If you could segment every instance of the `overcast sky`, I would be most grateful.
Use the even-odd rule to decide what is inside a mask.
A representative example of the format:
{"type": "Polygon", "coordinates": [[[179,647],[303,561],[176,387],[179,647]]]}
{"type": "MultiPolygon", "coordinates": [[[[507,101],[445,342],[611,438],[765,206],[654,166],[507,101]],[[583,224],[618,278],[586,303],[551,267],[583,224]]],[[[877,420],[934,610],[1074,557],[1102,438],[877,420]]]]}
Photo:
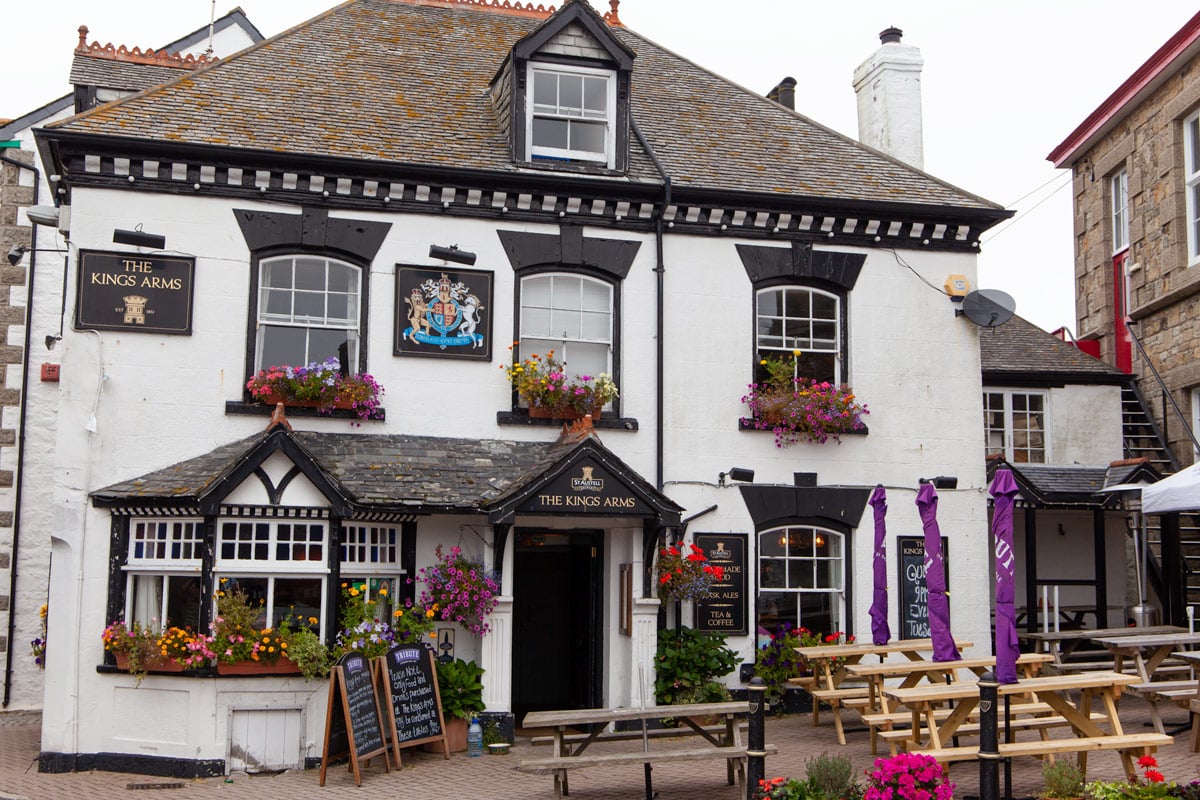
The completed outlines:
{"type": "MultiPolygon", "coordinates": [[[[798,79],[796,110],[849,136],[857,136],[856,105],[850,82],[854,68],[879,46],[878,32],[893,25],[904,30],[904,43],[920,47],[925,63],[923,78],[925,168],[931,174],[1016,211],[1018,216],[983,236],[979,288],[998,288],[1015,296],[1018,313],[1050,331],[1063,325],[1075,330],[1071,204],[1067,173],[1053,168],[1044,157],[1198,9],[1184,0],[1141,0],[1135,4],[1105,0],[860,0],[849,2],[781,0],[622,0],[619,13],[624,24],[667,48],[758,93],[765,93],[787,74],[798,79]]],[[[90,27],[90,40],[154,48],[208,24],[212,0],[55,0],[47,3],[6,3],[2,17],[8,35],[0,56],[0,118],[19,116],[68,92],[69,65],[80,24],[90,27]]],[[[265,36],[272,36],[334,5],[330,0],[241,0],[240,7],[265,36]]],[[[230,12],[234,0],[218,0],[217,16],[230,12]]],[[[608,10],[608,0],[590,0],[600,10],[608,10]]]]}

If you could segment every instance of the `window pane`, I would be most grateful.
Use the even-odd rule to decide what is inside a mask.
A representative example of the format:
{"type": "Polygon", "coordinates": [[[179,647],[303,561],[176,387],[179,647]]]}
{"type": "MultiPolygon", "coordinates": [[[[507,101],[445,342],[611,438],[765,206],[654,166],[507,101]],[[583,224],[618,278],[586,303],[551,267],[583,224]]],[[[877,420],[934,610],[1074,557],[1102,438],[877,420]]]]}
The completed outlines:
{"type": "Polygon", "coordinates": [[[264,314],[275,315],[290,319],[292,312],[291,303],[293,295],[291,291],[268,290],[264,291],[265,298],[262,304],[262,311],[264,314]]]}
{"type": "Polygon", "coordinates": [[[590,311],[596,311],[609,312],[612,307],[612,287],[607,284],[593,280],[581,280],[581,287],[582,296],[581,308],[590,311]]]}
{"type": "Polygon", "coordinates": [[[582,324],[581,337],[590,340],[599,340],[603,341],[609,338],[611,330],[611,316],[607,313],[599,313],[585,312],[582,316],[582,324]]]}
{"type": "Polygon", "coordinates": [[[1186,149],[1188,160],[1186,168],[1189,174],[1195,174],[1200,168],[1200,117],[1194,116],[1187,121],[1187,138],[1188,146],[1186,149]]]}
{"type": "Polygon", "coordinates": [[[532,335],[546,336],[550,334],[550,313],[548,309],[542,308],[527,308],[522,311],[521,328],[521,338],[532,335]]]}
{"type": "Polygon", "coordinates": [[[607,107],[607,88],[608,82],[605,78],[591,77],[586,77],[585,82],[584,108],[590,115],[605,116],[607,107]]]}
{"type": "Polygon", "coordinates": [[[570,140],[569,149],[594,153],[605,153],[605,143],[606,125],[602,123],[595,123],[575,121],[570,124],[570,140]]]}
{"type": "Polygon", "coordinates": [[[540,118],[533,119],[532,142],[535,147],[551,148],[564,150],[568,148],[568,124],[567,120],[540,118]]]}
{"type": "Polygon", "coordinates": [[[780,293],[775,291],[767,291],[758,293],[758,314],[761,316],[766,315],[777,316],[781,313],[780,304],[780,293]]]}
{"type": "Polygon", "coordinates": [[[267,616],[268,578],[251,578],[237,577],[235,578],[221,579],[218,583],[218,591],[233,592],[239,589],[245,593],[252,607],[259,606],[261,610],[254,622],[260,628],[267,627],[267,616]]]}
{"type": "Polygon", "coordinates": [[[811,317],[811,293],[803,290],[789,290],[785,292],[784,305],[784,309],[787,316],[792,317],[811,317]]]}
{"type": "Polygon", "coordinates": [[[297,290],[325,291],[325,261],[309,258],[296,258],[296,286],[297,290]]]}
{"type": "Polygon", "coordinates": [[[828,349],[835,348],[837,340],[837,332],[835,323],[831,322],[815,322],[813,325],[813,333],[814,345],[828,349]]]}
{"type": "Polygon", "coordinates": [[[818,319],[837,320],[837,299],[823,294],[814,293],[812,296],[813,312],[813,317],[818,319]]]}
{"type": "Polygon", "coordinates": [[[776,631],[784,622],[795,628],[799,623],[798,594],[781,592],[761,592],[758,601],[758,625],[770,633],[776,631]]]}
{"type": "Polygon", "coordinates": [[[787,579],[787,561],[780,559],[760,559],[760,586],[764,588],[785,588],[787,579]]]}
{"type": "Polygon", "coordinates": [[[323,322],[325,318],[325,293],[297,292],[294,295],[294,316],[296,321],[311,322],[323,322]]]}
{"type": "Polygon", "coordinates": [[[554,276],[552,280],[552,297],[551,304],[557,309],[578,309],[582,307],[582,283],[579,278],[564,276],[554,276]]]}
{"type": "Polygon", "coordinates": [[[553,110],[557,107],[558,101],[557,97],[558,87],[557,75],[553,73],[539,72],[534,72],[534,101],[538,111],[548,111],[553,110]]]}
{"type": "Polygon", "coordinates": [[[167,617],[164,627],[175,626],[196,631],[200,631],[201,587],[201,578],[197,576],[173,576],[168,577],[167,617]]]}
{"type": "Polygon", "coordinates": [[[549,307],[551,303],[551,288],[552,282],[550,276],[529,278],[522,281],[521,288],[523,305],[527,307],[532,306],[549,307]]]}
{"type": "Polygon", "coordinates": [[[292,288],[292,259],[278,259],[269,261],[264,261],[262,265],[262,285],[277,288],[292,288]]]}
{"type": "Polygon", "coordinates": [[[786,338],[785,345],[795,349],[803,349],[811,346],[812,328],[811,323],[806,320],[787,320],[785,323],[785,332],[786,338]]]}
{"type": "Polygon", "coordinates": [[[813,563],[809,561],[802,561],[792,560],[789,565],[789,580],[788,587],[794,589],[815,588],[813,563]]]}
{"type": "Polygon", "coordinates": [[[343,365],[351,372],[356,372],[357,357],[356,335],[351,331],[332,329],[313,329],[309,338],[309,351],[305,363],[322,362],[330,358],[336,357],[347,362],[343,365]],[[341,352],[345,345],[345,354],[341,352]]]}
{"type": "Polygon", "coordinates": [[[343,265],[330,263],[328,273],[328,288],[330,292],[348,293],[352,292],[357,293],[357,282],[358,270],[347,267],[343,265]]]}
{"type": "Polygon", "coordinates": [[[609,361],[609,352],[607,346],[584,343],[570,342],[563,347],[568,363],[567,371],[572,375],[589,375],[594,377],[602,372],[611,372],[609,361]]]}
{"type": "Polygon", "coordinates": [[[154,575],[137,575],[132,577],[131,586],[132,596],[130,600],[131,618],[128,622],[136,622],[142,625],[157,629],[161,627],[162,607],[164,576],[154,575]]]}
{"type": "Polygon", "coordinates": [[[575,75],[560,74],[558,78],[559,86],[559,101],[560,111],[577,111],[583,108],[583,76],[575,75]]]}
{"type": "Polygon", "coordinates": [[[822,592],[800,594],[799,624],[813,631],[828,634],[838,631],[842,629],[839,612],[840,608],[836,595],[822,592]]]}
{"type": "Polygon", "coordinates": [[[272,612],[272,627],[277,627],[285,618],[290,620],[294,627],[310,627],[310,618],[320,619],[322,610],[321,595],[321,579],[294,579],[276,577],[274,581],[274,600],[272,612]]]}
{"type": "Polygon", "coordinates": [[[569,311],[553,310],[551,316],[550,334],[569,339],[578,339],[582,337],[581,322],[579,313],[573,310],[569,311]]]}
{"type": "Polygon", "coordinates": [[[301,329],[263,325],[260,329],[259,369],[277,365],[305,365],[305,330],[301,329]]]}
{"type": "Polygon", "coordinates": [[[786,538],[781,542],[781,536],[776,532],[759,535],[759,554],[766,556],[781,556],[786,554],[786,538]]]}

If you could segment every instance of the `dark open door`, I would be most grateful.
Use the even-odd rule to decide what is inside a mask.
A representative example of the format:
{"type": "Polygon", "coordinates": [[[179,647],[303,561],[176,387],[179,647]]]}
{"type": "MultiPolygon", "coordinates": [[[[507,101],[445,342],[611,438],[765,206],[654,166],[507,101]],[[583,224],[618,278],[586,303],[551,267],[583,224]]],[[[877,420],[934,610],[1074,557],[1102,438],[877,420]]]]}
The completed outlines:
{"type": "Polygon", "coordinates": [[[516,533],[514,555],[513,708],[518,722],[529,711],[598,707],[603,703],[600,676],[602,591],[600,581],[602,561],[602,535],[595,531],[541,531],[522,529],[516,533]]]}

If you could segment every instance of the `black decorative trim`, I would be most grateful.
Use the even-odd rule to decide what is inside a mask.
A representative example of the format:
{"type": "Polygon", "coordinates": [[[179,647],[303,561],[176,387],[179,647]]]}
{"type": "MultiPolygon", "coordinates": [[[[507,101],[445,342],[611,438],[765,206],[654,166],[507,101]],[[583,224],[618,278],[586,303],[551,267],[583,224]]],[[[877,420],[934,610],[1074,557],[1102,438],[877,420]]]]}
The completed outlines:
{"type": "Polygon", "coordinates": [[[736,249],[751,282],[757,286],[766,286],[772,283],[798,280],[807,281],[822,281],[846,291],[853,290],[866,260],[865,254],[818,250],[810,243],[793,242],[790,248],[737,244],[736,249]]]}
{"type": "MultiPolygon", "coordinates": [[[[332,409],[324,411],[309,407],[288,407],[286,412],[289,417],[315,418],[320,417],[338,419],[361,420],[356,411],[351,409],[332,409]]],[[[244,415],[268,417],[273,413],[275,407],[257,402],[226,401],[225,410],[226,415],[244,415]]],[[[368,421],[386,421],[386,410],[380,407],[368,421]]]]}
{"type": "Polygon", "coordinates": [[[281,479],[280,483],[277,487],[267,473],[260,465],[253,471],[253,475],[258,478],[266,491],[272,505],[279,505],[281,502],[282,495],[286,488],[295,477],[300,474],[299,468],[295,466],[281,479]]]}
{"type": "Polygon", "coordinates": [[[506,230],[498,230],[497,233],[514,270],[519,271],[545,266],[562,266],[586,268],[596,270],[615,281],[623,281],[628,274],[641,245],[640,241],[584,237],[581,225],[562,224],[558,235],[506,230]]]}
{"type": "MultiPolygon", "coordinates": [[[[561,420],[529,417],[527,410],[522,408],[512,411],[497,411],[497,425],[513,425],[537,427],[548,427],[561,428],[567,421],[561,420]]],[[[598,420],[593,420],[593,427],[598,429],[621,430],[635,431],[639,430],[639,423],[636,418],[624,417],[603,416],[598,420]]]]}
{"type": "Polygon", "coordinates": [[[748,511],[753,519],[756,532],[788,524],[814,524],[847,534],[858,527],[871,490],[867,488],[773,486],[743,485],[739,487],[748,511]]]}
{"type": "Polygon", "coordinates": [[[330,509],[326,507],[293,507],[241,505],[221,505],[219,511],[220,517],[237,518],[276,518],[299,519],[329,519],[331,515],[330,509]]]}
{"type": "Polygon", "coordinates": [[[391,223],[337,218],[330,218],[328,208],[303,206],[299,215],[255,210],[232,209],[251,252],[275,249],[297,248],[309,251],[318,249],[342,252],[368,264],[375,258],[391,227],[391,223]]]}
{"type": "Polygon", "coordinates": [[[98,770],[177,778],[195,778],[220,777],[224,775],[226,765],[224,759],[190,759],[144,756],[116,753],[68,754],[42,751],[38,759],[38,772],[52,774],[98,770]]]}

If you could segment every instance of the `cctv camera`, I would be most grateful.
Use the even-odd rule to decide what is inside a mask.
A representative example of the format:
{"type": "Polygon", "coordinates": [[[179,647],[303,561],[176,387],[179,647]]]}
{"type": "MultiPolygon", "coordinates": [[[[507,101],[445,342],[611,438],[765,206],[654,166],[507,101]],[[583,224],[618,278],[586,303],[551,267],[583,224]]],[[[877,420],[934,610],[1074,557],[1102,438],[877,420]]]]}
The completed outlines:
{"type": "Polygon", "coordinates": [[[15,245],[8,251],[7,258],[12,267],[18,265],[27,251],[27,248],[23,245],[15,245]]]}

